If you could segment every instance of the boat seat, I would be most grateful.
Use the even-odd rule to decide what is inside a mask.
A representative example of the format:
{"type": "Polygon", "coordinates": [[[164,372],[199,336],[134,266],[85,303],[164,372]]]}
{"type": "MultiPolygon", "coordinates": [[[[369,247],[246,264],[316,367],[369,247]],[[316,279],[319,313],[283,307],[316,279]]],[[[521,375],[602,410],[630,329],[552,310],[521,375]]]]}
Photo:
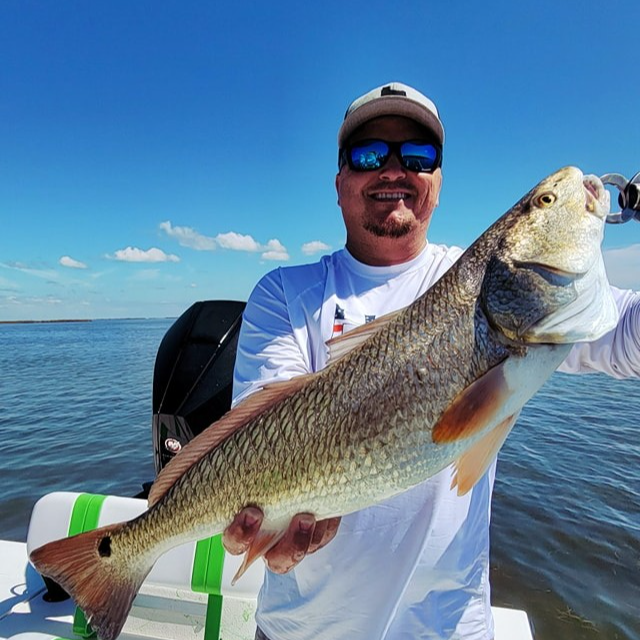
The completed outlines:
{"type": "MultiPolygon", "coordinates": [[[[217,538],[176,547],[161,557],[145,581],[136,599],[119,640],[254,640],[256,597],[263,578],[263,563],[255,563],[233,588],[230,583],[240,563],[240,558],[224,554],[217,538]]],[[[0,591],[9,596],[10,606],[0,613],[0,640],[66,640],[86,636],[90,631],[71,600],[51,602],[42,597],[45,590],[40,579],[27,561],[27,552],[49,541],[95,527],[136,517],[146,509],[146,501],[137,499],[73,493],[52,493],[44,497],[35,505],[29,529],[27,544],[0,541],[2,552],[11,554],[0,591]]],[[[496,640],[533,640],[526,612],[493,607],[496,640]]]]}
{"type": "MultiPolygon", "coordinates": [[[[225,638],[252,638],[256,628],[253,617],[257,595],[263,580],[264,567],[262,563],[254,563],[233,587],[231,581],[242,561],[242,557],[225,554],[219,535],[211,538],[178,546],[161,556],[145,580],[123,630],[123,639],[129,634],[136,638],[139,630],[144,626],[143,636],[157,638],[198,638],[219,640],[223,626],[227,631],[225,638]]],[[[27,548],[28,552],[50,541],[105,525],[134,518],[147,510],[146,500],[113,496],[64,492],[56,492],[44,496],[34,506],[27,536],[27,548]]],[[[88,638],[91,633],[81,612],[77,610],[74,617],[73,633],[88,638]]]]}

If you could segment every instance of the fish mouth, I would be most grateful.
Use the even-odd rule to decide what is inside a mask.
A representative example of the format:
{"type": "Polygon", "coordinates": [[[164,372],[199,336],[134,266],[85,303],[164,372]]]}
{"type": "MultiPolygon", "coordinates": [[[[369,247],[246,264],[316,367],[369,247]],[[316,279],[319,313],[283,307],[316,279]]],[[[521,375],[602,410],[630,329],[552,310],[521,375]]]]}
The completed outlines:
{"type": "Polygon", "coordinates": [[[585,204],[585,208],[588,212],[593,214],[600,218],[604,218],[606,214],[606,191],[603,184],[599,178],[593,175],[589,175],[583,177],[583,185],[586,197],[585,204]]]}

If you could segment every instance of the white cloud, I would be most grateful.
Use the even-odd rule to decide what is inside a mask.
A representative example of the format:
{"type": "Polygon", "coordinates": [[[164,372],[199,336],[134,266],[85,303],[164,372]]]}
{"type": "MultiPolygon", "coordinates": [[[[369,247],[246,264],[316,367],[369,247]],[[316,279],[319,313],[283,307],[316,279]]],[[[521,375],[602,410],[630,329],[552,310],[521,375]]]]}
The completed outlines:
{"type": "Polygon", "coordinates": [[[109,257],[118,261],[142,263],[175,262],[180,262],[179,257],[173,254],[167,254],[160,249],[154,247],[145,251],[134,247],[130,247],[116,251],[114,255],[109,257]]]}
{"type": "Polygon", "coordinates": [[[62,304],[64,301],[59,298],[52,296],[17,296],[13,295],[11,296],[0,296],[0,307],[4,304],[19,306],[38,306],[47,305],[54,306],[62,304]]]}
{"type": "Polygon", "coordinates": [[[62,266],[77,269],[87,269],[87,265],[84,263],[76,260],[70,257],[65,255],[59,259],[59,264],[62,266]]]}
{"type": "Polygon", "coordinates": [[[201,251],[206,250],[216,250],[216,239],[200,234],[191,227],[173,226],[170,221],[161,222],[159,227],[169,236],[177,240],[181,246],[201,251]]]}
{"type": "Polygon", "coordinates": [[[631,288],[636,290],[640,290],[640,244],[636,244],[622,248],[603,251],[603,255],[609,281],[615,286],[622,288],[631,288]]]}
{"type": "Polygon", "coordinates": [[[58,280],[59,276],[55,270],[30,266],[20,262],[8,262],[2,264],[3,267],[15,270],[23,273],[55,282],[58,280]]]}
{"type": "Polygon", "coordinates": [[[286,261],[290,259],[290,257],[286,249],[278,239],[271,239],[263,249],[267,249],[262,254],[262,258],[266,260],[273,260],[286,261]]]}
{"type": "Polygon", "coordinates": [[[8,291],[19,290],[19,289],[18,285],[11,281],[7,279],[6,279],[0,275],[0,291],[5,290],[3,291],[8,291]]]}
{"type": "Polygon", "coordinates": [[[215,239],[220,247],[233,250],[255,252],[262,250],[262,249],[258,242],[250,235],[244,235],[234,232],[230,232],[222,234],[218,234],[215,239]]]}
{"type": "MultiPolygon", "coordinates": [[[[114,272],[114,268],[109,268],[104,270],[96,272],[95,271],[88,274],[90,279],[94,280],[98,280],[101,278],[114,272]]],[[[109,257],[111,256],[106,256],[109,257]]]]}
{"type": "Polygon", "coordinates": [[[6,268],[18,270],[26,270],[30,268],[29,266],[24,263],[19,262],[15,261],[12,261],[8,262],[2,263],[2,266],[6,268]]]}
{"type": "Polygon", "coordinates": [[[269,260],[289,260],[288,250],[276,239],[269,240],[266,245],[261,244],[250,235],[242,234],[232,231],[218,234],[214,237],[204,236],[190,227],[173,226],[169,220],[159,224],[160,229],[179,242],[183,246],[199,250],[213,250],[220,248],[235,251],[241,251],[254,253],[262,252],[262,258],[269,260]]]}
{"type": "Polygon", "coordinates": [[[332,248],[325,243],[319,240],[315,240],[303,244],[301,248],[302,252],[306,255],[312,255],[321,252],[327,251],[332,248]]]}

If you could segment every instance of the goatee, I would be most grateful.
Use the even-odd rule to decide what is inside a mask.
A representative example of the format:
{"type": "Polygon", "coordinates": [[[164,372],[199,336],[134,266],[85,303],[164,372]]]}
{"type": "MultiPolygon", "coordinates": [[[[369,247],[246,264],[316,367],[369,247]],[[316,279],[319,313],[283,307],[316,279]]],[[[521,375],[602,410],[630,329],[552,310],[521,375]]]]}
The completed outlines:
{"type": "Polygon", "coordinates": [[[369,221],[364,222],[364,229],[378,237],[393,238],[398,238],[406,236],[412,231],[413,225],[413,221],[407,221],[400,223],[380,223],[369,221]]]}

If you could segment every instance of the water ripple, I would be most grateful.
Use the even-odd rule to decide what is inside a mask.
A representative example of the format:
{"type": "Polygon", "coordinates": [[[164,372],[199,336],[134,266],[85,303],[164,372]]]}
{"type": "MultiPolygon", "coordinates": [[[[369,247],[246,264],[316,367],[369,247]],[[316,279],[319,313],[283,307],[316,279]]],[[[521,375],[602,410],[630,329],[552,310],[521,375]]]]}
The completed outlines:
{"type": "MultiPolygon", "coordinates": [[[[494,602],[526,609],[535,624],[537,640],[640,640],[640,445],[638,421],[640,414],[640,380],[615,381],[599,375],[569,376],[556,373],[527,407],[500,454],[492,518],[492,584],[494,602]]],[[[128,320],[76,324],[0,325],[0,426],[2,495],[0,499],[0,538],[24,540],[32,505],[42,494],[55,490],[90,491],[133,496],[153,474],[150,424],[152,375],[157,348],[170,320],[128,320]]]]}

